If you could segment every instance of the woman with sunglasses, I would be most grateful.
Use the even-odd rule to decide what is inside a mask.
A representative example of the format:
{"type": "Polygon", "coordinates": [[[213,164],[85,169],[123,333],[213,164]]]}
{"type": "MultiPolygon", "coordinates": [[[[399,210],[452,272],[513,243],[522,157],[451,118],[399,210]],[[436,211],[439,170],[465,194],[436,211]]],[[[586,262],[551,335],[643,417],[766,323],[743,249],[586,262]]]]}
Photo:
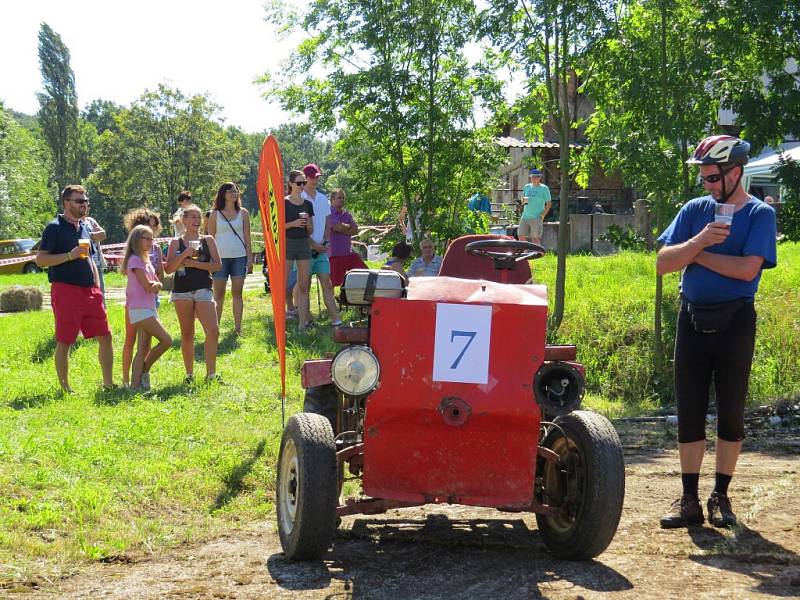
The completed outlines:
{"type": "Polygon", "coordinates": [[[286,249],[286,278],[288,282],[292,263],[296,264],[297,274],[297,306],[299,313],[299,327],[300,331],[306,331],[313,325],[310,314],[309,294],[311,249],[309,240],[313,229],[313,220],[314,210],[311,202],[302,198],[301,193],[306,182],[304,172],[297,170],[291,170],[289,177],[289,195],[285,197],[286,249]]]}

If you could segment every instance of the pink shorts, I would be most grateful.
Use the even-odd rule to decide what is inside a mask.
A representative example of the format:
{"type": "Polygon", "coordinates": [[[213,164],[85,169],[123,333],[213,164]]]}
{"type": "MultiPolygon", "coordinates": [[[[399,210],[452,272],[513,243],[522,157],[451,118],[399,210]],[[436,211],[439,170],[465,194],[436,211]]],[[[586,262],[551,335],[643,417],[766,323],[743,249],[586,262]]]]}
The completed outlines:
{"type": "Polygon", "coordinates": [[[51,283],[51,303],[55,319],[55,336],[57,342],[72,345],[76,340],[79,332],[83,334],[84,338],[103,337],[111,334],[108,324],[106,312],[103,302],[103,295],[98,287],[85,287],[63,283],[51,283]]]}

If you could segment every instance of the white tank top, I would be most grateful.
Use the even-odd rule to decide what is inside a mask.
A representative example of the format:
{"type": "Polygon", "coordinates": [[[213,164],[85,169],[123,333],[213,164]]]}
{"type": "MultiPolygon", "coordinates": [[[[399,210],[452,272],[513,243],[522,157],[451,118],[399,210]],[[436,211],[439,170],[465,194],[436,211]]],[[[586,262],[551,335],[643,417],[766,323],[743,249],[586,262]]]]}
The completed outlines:
{"type": "Polygon", "coordinates": [[[244,244],[243,219],[243,212],[240,210],[235,218],[229,223],[221,211],[217,210],[216,221],[216,235],[214,236],[218,249],[221,258],[236,258],[246,256],[246,250],[244,244]]]}

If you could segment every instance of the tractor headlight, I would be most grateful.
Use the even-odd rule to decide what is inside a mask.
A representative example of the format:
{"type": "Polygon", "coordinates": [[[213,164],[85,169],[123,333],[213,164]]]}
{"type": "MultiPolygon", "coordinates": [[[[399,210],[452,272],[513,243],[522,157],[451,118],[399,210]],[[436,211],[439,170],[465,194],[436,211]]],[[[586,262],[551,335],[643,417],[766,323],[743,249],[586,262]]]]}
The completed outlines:
{"type": "Polygon", "coordinates": [[[377,386],[380,374],[379,361],[369,347],[355,345],[343,348],[333,359],[331,367],[331,375],[334,383],[339,390],[346,395],[359,396],[367,394],[374,390],[377,386]]]}

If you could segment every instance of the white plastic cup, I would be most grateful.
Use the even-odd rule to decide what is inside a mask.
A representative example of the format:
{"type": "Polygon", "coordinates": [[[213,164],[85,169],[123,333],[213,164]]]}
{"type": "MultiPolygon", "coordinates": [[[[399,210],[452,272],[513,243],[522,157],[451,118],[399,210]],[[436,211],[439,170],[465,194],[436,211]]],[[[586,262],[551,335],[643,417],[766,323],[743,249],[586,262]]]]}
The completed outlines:
{"type": "Polygon", "coordinates": [[[717,203],[715,206],[715,222],[727,224],[729,227],[732,223],[735,207],[734,205],[725,203],[717,203]]]}
{"type": "Polygon", "coordinates": [[[192,257],[194,258],[198,257],[201,244],[200,240],[190,240],[189,242],[189,246],[192,250],[192,257]]]}

